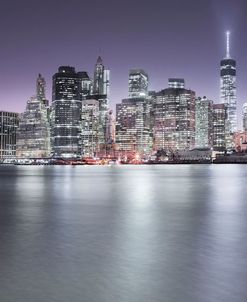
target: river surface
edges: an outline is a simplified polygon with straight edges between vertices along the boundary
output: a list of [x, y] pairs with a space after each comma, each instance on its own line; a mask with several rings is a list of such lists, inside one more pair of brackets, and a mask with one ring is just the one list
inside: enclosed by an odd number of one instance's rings
[[247, 165], [164, 165], [162, 166], [42, 166], [0, 166], [0, 302], [167, 302], [247, 302]]

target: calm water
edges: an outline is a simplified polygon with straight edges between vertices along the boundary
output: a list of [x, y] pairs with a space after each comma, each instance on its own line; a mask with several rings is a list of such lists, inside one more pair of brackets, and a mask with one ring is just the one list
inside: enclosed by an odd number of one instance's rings
[[0, 167], [0, 302], [7, 302], [73, 302], [222, 302], [247, 302], [247, 199], [246, 195], [247, 173], [247, 165], [184, 165], [180, 166], [62, 167]]

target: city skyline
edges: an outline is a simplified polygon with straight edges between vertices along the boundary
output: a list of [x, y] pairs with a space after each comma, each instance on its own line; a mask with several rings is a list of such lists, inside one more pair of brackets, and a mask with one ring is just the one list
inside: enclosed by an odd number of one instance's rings
[[[57, 9], [58, 14], [53, 13], [56, 2], [52, 3], [44, 2], [35, 6], [35, 15], [31, 13], [34, 8], [33, 1], [24, 1], [27, 5], [21, 5], [17, 3], [5, 4], [1, 14], [2, 30], [2, 41], [5, 46], [1, 51], [2, 63], [0, 102], [2, 110], [23, 112], [27, 98], [33, 93], [33, 80], [39, 72], [44, 76], [47, 82], [47, 98], [51, 101], [51, 78], [58, 66], [65, 65], [75, 66], [76, 70], [87, 70], [92, 78], [96, 58], [101, 55], [107, 68], [111, 69], [110, 107], [115, 109], [115, 104], [127, 97], [128, 89], [128, 75], [129, 69], [142, 68], [148, 73], [150, 81], [150, 90], [160, 90], [166, 88], [167, 79], [171, 77], [185, 78], [188, 88], [194, 89], [199, 97], [205, 95], [216, 102], [219, 101], [219, 62], [225, 55], [225, 34], [226, 30], [231, 30], [231, 52], [238, 64], [237, 98], [238, 102], [238, 114], [240, 114], [242, 105], [246, 100], [245, 81], [247, 70], [247, 61], [244, 54], [245, 37], [244, 32], [244, 10], [246, 3], [240, 0], [237, 6], [234, 1], [196, 1], [192, 0], [169, 3], [165, 1], [157, 1], [153, 4], [136, 1], [129, 7], [130, 1], [117, 5], [108, 0], [104, 5], [99, 1], [93, 1], [83, 5], [78, 1], [74, 1], [69, 5], [62, 1]], [[67, 43], [63, 43], [63, 35], [67, 37]], [[62, 22], [66, 17], [73, 22]], [[91, 12], [88, 17], [85, 11]], [[36, 25], [30, 27], [30, 22]]]

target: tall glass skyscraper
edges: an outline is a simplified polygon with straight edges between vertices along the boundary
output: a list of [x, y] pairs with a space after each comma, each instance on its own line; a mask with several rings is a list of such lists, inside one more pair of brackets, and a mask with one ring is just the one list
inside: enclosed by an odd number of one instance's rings
[[229, 128], [230, 134], [237, 131], [237, 109], [236, 86], [236, 61], [230, 57], [230, 32], [226, 32], [227, 41], [226, 54], [225, 59], [221, 60], [220, 67], [220, 74], [221, 78], [220, 85], [220, 98], [221, 102], [227, 106], [227, 117], [229, 124]]
[[247, 103], [244, 103], [243, 106], [243, 130], [246, 131], [247, 131]]
[[66, 66], [61, 66], [53, 77], [53, 90], [52, 97], [51, 120], [51, 132], [52, 154], [56, 157], [79, 157], [81, 154], [81, 100], [80, 93], [81, 89], [79, 88], [80, 84], [80, 80], [78, 75], [76, 72], [74, 67]]
[[95, 67], [94, 73], [93, 88], [93, 94], [90, 98], [97, 100], [98, 100], [99, 104], [99, 119], [98, 138], [98, 142], [102, 149], [103, 149], [106, 142], [106, 131], [107, 115], [109, 108], [109, 83], [110, 71], [106, 69], [104, 65], [103, 64], [102, 58], [99, 56], [96, 62]]
[[204, 96], [203, 98], [199, 97], [196, 100], [196, 118], [195, 120], [196, 124], [195, 145], [198, 148], [211, 148], [213, 145], [213, 102], [206, 97]]

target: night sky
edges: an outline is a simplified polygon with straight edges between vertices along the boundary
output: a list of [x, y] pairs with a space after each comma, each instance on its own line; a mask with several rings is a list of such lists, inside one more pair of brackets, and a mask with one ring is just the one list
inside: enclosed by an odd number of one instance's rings
[[247, 80], [247, 0], [158, 0], [148, 1], [134, 0], [116, 1], [110, 0], [45, 0], [41, 1], [31, 0], [1, 1], [0, 10], [0, 36], [1, 40], [0, 55], [0, 110], [11, 110], [19, 112], [24, 110], [26, 101], [35, 91], [35, 81], [39, 72], [47, 79], [47, 97], [51, 100], [51, 80], [52, 76], [60, 65], [68, 65], [75, 66], [77, 70], [86, 70], [92, 75], [97, 56], [101, 55], [105, 64], [111, 71], [111, 95], [110, 99], [111, 107], [128, 95], [128, 71], [132, 68], [143, 68], [150, 75], [150, 90], [159, 90], [167, 87], [168, 77], [185, 77], [186, 86], [196, 91], [198, 95], [206, 95], [217, 102], [219, 98], [219, 62], [225, 54], [225, 31], [231, 30], [231, 56], [237, 60], [238, 68], [238, 106], [241, 113], [241, 104], [247, 100], [247, 88], [245, 84]]

